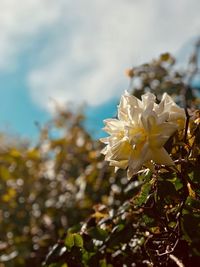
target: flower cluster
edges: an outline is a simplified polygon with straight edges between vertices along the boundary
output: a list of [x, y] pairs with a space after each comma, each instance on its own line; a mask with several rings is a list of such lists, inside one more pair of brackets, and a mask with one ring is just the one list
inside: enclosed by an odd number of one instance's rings
[[124, 169], [128, 168], [128, 177], [130, 178], [141, 169], [143, 165], [148, 166], [152, 161], [157, 164], [170, 165], [174, 164], [172, 159], [163, 146], [169, 138], [169, 137], [173, 135], [175, 131], [184, 127], [185, 119], [185, 111], [176, 104], [168, 94], [164, 94], [159, 104], [156, 104], [156, 97], [151, 93], [147, 93], [143, 95], [141, 100], [131, 95], [126, 91], [124, 95], [122, 95], [120, 103], [118, 107], [118, 119], [108, 119], [104, 120], [105, 126], [104, 130], [111, 136], [109, 136], [100, 140], [107, 145], [102, 151], [105, 156], [105, 160], [110, 162], [110, 166], [115, 166], [115, 170], [120, 168]]

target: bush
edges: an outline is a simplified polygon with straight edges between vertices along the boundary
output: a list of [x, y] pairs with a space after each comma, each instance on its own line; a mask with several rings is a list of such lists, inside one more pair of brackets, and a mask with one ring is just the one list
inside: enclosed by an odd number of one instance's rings
[[126, 170], [119, 170], [115, 173], [114, 168], [109, 166], [100, 152], [104, 146], [98, 141], [93, 140], [84, 128], [84, 119], [81, 113], [74, 114], [65, 110], [60, 110], [55, 118], [40, 129], [40, 137], [36, 145], [25, 144], [18, 142], [3, 144], [0, 153], [0, 180], [1, 202], [0, 217], [1, 227], [0, 258], [1, 266], [39, 266], [60, 267], [98, 266], [102, 267], [121, 266], [175, 266], [196, 266], [200, 258], [200, 215], [200, 197], [199, 174], [200, 160], [199, 156], [200, 146], [200, 113], [197, 109], [199, 102], [194, 90], [183, 82], [187, 74], [182, 74], [173, 68], [175, 60], [168, 54], [163, 54], [159, 59], [128, 71], [131, 82], [130, 86], [133, 94], [139, 98], [147, 91], [154, 92], [159, 101], [166, 90], [181, 105], [187, 106], [185, 127], [172, 135], [165, 144], [165, 148], [175, 163], [175, 167], [155, 163], [149, 168], [144, 166], [128, 180]]

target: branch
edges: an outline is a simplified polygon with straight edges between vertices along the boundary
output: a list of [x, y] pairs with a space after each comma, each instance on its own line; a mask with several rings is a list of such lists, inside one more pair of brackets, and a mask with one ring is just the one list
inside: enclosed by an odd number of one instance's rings
[[172, 254], [168, 256], [170, 257], [169, 258], [176, 263], [178, 267], [185, 267], [182, 262], [182, 261], [177, 258], [177, 257]]

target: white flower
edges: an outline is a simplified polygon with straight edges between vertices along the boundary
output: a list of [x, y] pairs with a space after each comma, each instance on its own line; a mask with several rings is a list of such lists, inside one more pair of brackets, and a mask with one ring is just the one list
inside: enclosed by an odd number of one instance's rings
[[116, 170], [120, 168], [125, 169], [128, 167], [128, 177], [131, 177], [141, 169], [144, 164], [148, 164], [152, 161], [158, 164], [169, 165], [173, 165], [174, 163], [163, 146], [169, 138], [169, 137], [173, 135], [176, 130], [184, 127], [185, 115], [184, 109], [180, 108], [172, 99], [168, 94], [164, 94], [160, 103], [156, 104], [156, 98], [152, 93], [147, 93], [142, 96], [142, 100], [140, 100], [126, 92], [121, 98], [118, 108], [118, 119], [108, 119], [104, 121], [105, 125], [104, 129], [110, 136], [100, 140], [107, 145], [102, 151], [105, 156], [105, 160], [109, 161], [111, 166], [115, 166]]

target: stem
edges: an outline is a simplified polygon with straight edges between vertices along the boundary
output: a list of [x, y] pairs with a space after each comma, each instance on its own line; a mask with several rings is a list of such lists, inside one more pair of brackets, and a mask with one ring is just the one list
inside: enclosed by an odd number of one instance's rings
[[178, 267], [184, 267], [183, 263], [175, 256], [172, 254], [171, 255], [170, 253], [169, 258], [176, 263]]
[[187, 108], [185, 108], [186, 118], [185, 126], [184, 139], [183, 138], [184, 143], [187, 143], [187, 135], [189, 124], [190, 117], [188, 112]]

